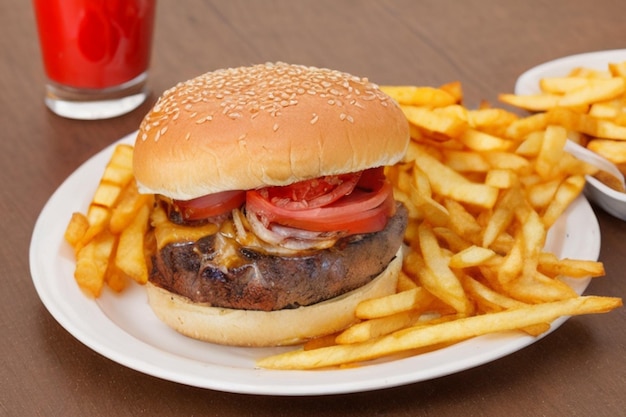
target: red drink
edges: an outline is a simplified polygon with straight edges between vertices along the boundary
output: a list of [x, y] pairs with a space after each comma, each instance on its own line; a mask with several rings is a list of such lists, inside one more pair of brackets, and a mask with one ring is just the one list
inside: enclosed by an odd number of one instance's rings
[[117, 86], [133, 79], [146, 71], [149, 64], [155, 8], [155, 0], [34, 0], [44, 64], [48, 78], [56, 83], [77, 88], [99, 89]]

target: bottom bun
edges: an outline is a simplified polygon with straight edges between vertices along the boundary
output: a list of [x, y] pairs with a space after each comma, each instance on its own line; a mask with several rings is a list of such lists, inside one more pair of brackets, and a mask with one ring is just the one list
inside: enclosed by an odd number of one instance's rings
[[395, 258], [379, 276], [366, 285], [343, 295], [312, 305], [298, 308], [272, 311], [242, 310], [214, 307], [207, 304], [193, 303], [186, 298], [165, 290], [150, 283], [146, 284], [149, 304], [159, 319], [177, 331], [189, 337], [219, 344], [237, 346], [277, 346], [297, 344], [309, 339], [333, 333], [344, 329], [357, 320], [354, 313], [357, 305], [364, 300], [392, 294], [396, 291], [397, 280], [402, 264], [402, 254], [400, 250]]

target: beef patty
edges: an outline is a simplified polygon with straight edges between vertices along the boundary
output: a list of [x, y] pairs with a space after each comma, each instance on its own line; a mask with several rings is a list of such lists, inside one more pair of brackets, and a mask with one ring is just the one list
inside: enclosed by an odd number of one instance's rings
[[340, 239], [332, 248], [289, 256], [268, 255], [249, 247], [238, 247], [236, 253], [237, 260], [232, 268], [226, 268], [213, 262], [215, 258], [215, 235], [205, 237], [195, 242], [171, 243], [162, 248], [154, 257], [150, 280], [154, 284], [174, 293], [184, 296], [197, 303], [208, 303], [212, 306], [239, 309], [271, 311], [309, 305], [333, 298], [367, 284], [382, 272], [393, 259], [401, 245], [407, 222], [407, 210], [399, 203], [396, 212], [389, 220], [384, 230], [375, 233], [355, 235]]

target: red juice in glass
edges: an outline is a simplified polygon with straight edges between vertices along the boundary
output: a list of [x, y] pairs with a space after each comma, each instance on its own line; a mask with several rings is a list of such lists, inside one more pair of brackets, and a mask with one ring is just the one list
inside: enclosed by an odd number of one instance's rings
[[37, 21], [44, 66], [48, 80], [46, 103], [58, 114], [72, 112], [79, 106], [84, 109], [90, 108], [87, 113], [97, 112], [95, 116], [68, 114], [61, 115], [77, 118], [104, 118], [126, 113], [141, 104], [146, 98], [145, 84], [150, 58], [155, 12], [156, 0], [33, 0]]

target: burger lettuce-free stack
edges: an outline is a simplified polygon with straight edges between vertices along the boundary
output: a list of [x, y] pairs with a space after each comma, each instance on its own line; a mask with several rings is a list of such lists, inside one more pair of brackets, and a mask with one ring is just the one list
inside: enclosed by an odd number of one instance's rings
[[142, 122], [135, 145], [133, 167], [140, 192], [157, 195], [152, 221], [154, 229], [153, 267], [147, 287], [150, 305], [161, 320], [187, 336], [217, 343], [247, 346], [269, 346], [293, 344], [343, 329], [355, 321], [354, 309], [361, 300], [393, 293], [401, 264], [401, 247], [407, 219], [406, 209], [394, 201], [392, 188], [384, 175], [384, 166], [396, 164], [403, 157], [410, 137], [406, 118], [396, 103], [368, 80], [332, 70], [278, 63], [218, 70], [184, 82], [165, 92]]

